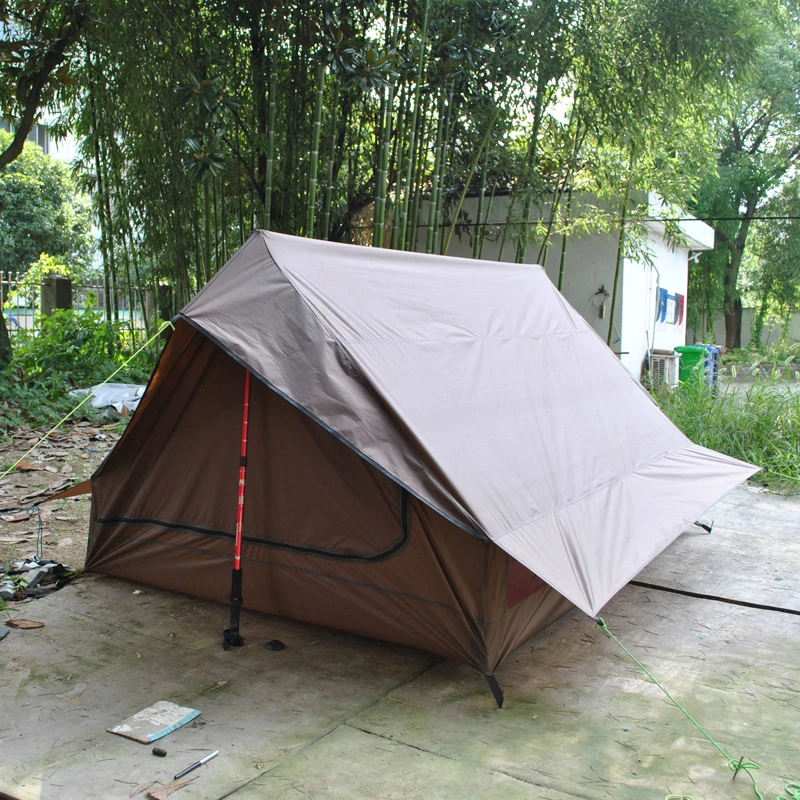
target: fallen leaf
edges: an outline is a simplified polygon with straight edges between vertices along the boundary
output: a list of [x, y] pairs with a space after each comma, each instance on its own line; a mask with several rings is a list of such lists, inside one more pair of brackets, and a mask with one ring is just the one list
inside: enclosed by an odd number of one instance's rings
[[58, 469], [54, 466], [47, 465], [45, 468], [48, 472], [57, 473]]
[[7, 626], [20, 629], [36, 629], [44, 627], [45, 623], [37, 621], [22, 619], [12, 619], [5, 623]]
[[16, 536], [0, 536], [0, 542], [7, 543], [17, 544], [22, 543], [27, 543], [34, 534], [34, 532], [26, 532], [28, 533], [23, 533]]
[[24, 510], [13, 514], [0, 515], [0, 520], [7, 522], [14, 522], [25, 521], [31, 518], [31, 514], [28, 510]]
[[147, 796], [153, 800], [163, 800], [171, 794], [194, 780], [197, 776], [193, 776], [190, 778], [186, 778], [178, 780], [174, 780], [163, 786], [150, 791]]
[[42, 495], [46, 494], [48, 490], [44, 487], [40, 487], [34, 491], [21, 497], [20, 500], [22, 503], [26, 503], [31, 500]]
[[46, 469], [43, 466], [34, 464], [30, 462], [26, 461], [20, 461], [16, 466], [17, 471], [40, 471]]
[[143, 792], [151, 787], [159, 781], [153, 780], [148, 783], [138, 784], [131, 792], [130, 797], [134, 797], [134, 796]]

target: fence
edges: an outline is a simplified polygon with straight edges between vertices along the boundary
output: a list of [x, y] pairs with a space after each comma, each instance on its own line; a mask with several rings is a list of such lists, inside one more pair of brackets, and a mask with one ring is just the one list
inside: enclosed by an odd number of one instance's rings
[[[27, 273], [0, 273], [0, 303], [11, 339], [22, 331], [37, 331], [41, 324], [42, 318], [58, 308], [71, 308], [76, 309], [95, 308], [106, 317], [106, 285], [102, 277], [82, 282], [74, 282], [48, 275], [43, 279], [31, 278]], [[147, 305], [152, 303], [153, 291], [150, 287], [143, 292], [137, 286], [121, 291], [109, 286], [111, 318], [127, 325], [135, 340], [146, 334], [146, 314], [152, 315], [152, 308], [148, 310], [141, 307], [140, 299], [144, 294]]]

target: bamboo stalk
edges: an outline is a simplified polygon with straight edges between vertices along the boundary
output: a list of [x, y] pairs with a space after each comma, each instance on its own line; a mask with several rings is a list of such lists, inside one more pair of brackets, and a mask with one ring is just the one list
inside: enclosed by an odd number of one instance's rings
[[[240, 246], [244, 245], [245, 237], [244, 215], [243, 204], [243, 199], [241, 189], [242, 182], [241, 173], [241, 162], [237, 157], [236, 161], [237, 173], [237, 181], [236, 185], [237, 189], [236, 196], [237, 194], [238, 217], [240, 237]], [[238, 144], [239, 138], [239, 126], [237, 120], [235, 127], [235, 136]]]
[[481, 227], [480, 240], [480, 245], [478, 254], [478, 258], [481, 259], [483, 254], [483, 248], [485, 240], [486, 230], [493, 206], [494, 202], [497, 185], [497, 179], [493, 185], [492, 191], [483, 224]]
[[[447, 160], [449, 153], [449, 142], [451, 137], [453, 120], [453, 105], [454, 87], [452, 83], [448, 92], [447, 114], [445, 122], [444, 136], [442, 144], [442, 154], [440, 166], [440, 171], [436, 201], [436, 212], [434, 216], [434, 240], [440, 233], [440, 224], [442, 220], [444, 179], [446, 172]], [[444, 239], [440, 239], [440, 254]]]
[[331, 114], [331, 128], [327, 175], [323, 204], [323, 215], [322, 238], [327, 240], [330, 233], [331, 206], [333, 191], [333, 177], [335, 161], [336, 145], [338, 134], [338, 114], [340, 90], [340, 77], [338, 72], [335, 77], [333, 108]]
[[[606, 343], [611, 346], [613, 335], [616, 308], [617, 294], [619, 286], [624, 258], [626, 226], [630, 188], [631, 188], [632, 176], [629, 176], [624, 193], [621, 211], [621, 217], [619, 237], [616, 259], [614, 280], [609, 317], [609, 324]], [[633, 166], [630, 167], [632, 172]]]
[[211, 214], [209, 188], [209, 177], [207, 172], [204, 177], [204, 211], [205, 243], [205, 269], [208, 281], [213, 274], [211, 263]]
[[426, 240], [426, 254], [433, 254], [435, 239], [435, 221], [437, 209], [438, 184], [443, 150], [442, 144], [444, 120], [445, 86], [441, 86], [438, 107], [438, 119], [434, 149], [434, 167], [431, 192], [429, 203], [428, 226]]
[[214, 255], [215, 273], [219, 271], [220, 267], [219, 246], [219, 231], [218, 214], [217, 193], [216, 184], [212, 182], [213, 223], [213, 237]]
[[[573, 188], [571, 184], [568, 191], [566, 210], [566, 225], [562, 237], [562, 245], [561, 249], [557, 287], [559, 291], [562, 291], [565, 268], [565, 263], [569, 236], [568, 227], [571, 215], [571, 211], [573, 195]], [[544, 263], [542, 266], [546, 266]]]
[[150, 337], [150, 327], [146, 312], [146, 304], [144, 288], [139, 270], [139, 261], [138, 252], [134, 242], [132, 230], [130, 226], [130, 215], [129, 215], [127, 231], [132, 251], [134, 255], [133, 260], [134, 273], [136, 278], [137, 288], [137, 292], [139, 296], [139, 301], [142, 313], [142, 317], [147, 335], [148, 340]]
[[309, 184], [308, 193], [305, 232], [306, 237], [313, 238], [314, 234], [316, 206], [317, 182], [321, 124], [321, 118], [324, 92], [325, 68], [321, 64], [316, 71], [317, 84], [316, 91], [316, 98], [312, 131], [312, 141]]
[[460, 212], [470, 184], [479, 160], [482, 153], [494, 128], [500, 110], [498, 106], [495, 111], [488, 127], [485, 135], [475, 155], [456, 208], [454, 212], [451, 226], [448, 234], [442, 249], [442, 254], [446, 254], [454, 234]]
[[408, 250], [416, 251], [419, 231], [419, 221], [423, 192], [423, 179], [425, 164], [425, 155], [427, 151], [427, 138], [429, 134], [429, 121], [428, 106], [430, 98], [427, 94], [423, 99], [421, 113], [421, 124], [415, 156], [413, 183], [408, 190], [413, 199], [408, 220], [408, 224], [404, 248]]
[[517, 242], [516, 263], [524, 263], [528, 242], [530, 221], [534, 198], [533, 179], [537, 162], [538, 146], [538, 138], [543, 114], [544, 104], [542, 79], [540, 78], [537, 87], [531, 136], [526, 161], [526, 166], [529, 171], [529, 185], [526, 195], [525, 211], [521, 221], [521, 234]]
[[477, 260], [479, 247], [480, 224], [483, 213], [483, 207], [485, 198], [486, 184], [486, 164], [481, 171], [481, 177], [476, 215], [476, 222], [473, 236], [472, 249], [472, 258]]
[[266, 231], [271, 229], [271, 215], [273, 186], [272, 188], [275, 141], [275, 125], [277, 82], [277, 73], [273, 66], [270, 76], [270, 81], [268, 115], [267, 148], [267, 155], [265, 179], [265, 194], [263, 218], [263, 227]]
[[382, 141], [380, 150], [375, 209], [373, 228], [373, 247], [383, 247], [385, 228], [386, 200], [388, 177], [388, 163], [391, 141], [392, 110], [394, 95], [394, 83], [390, 82], [386, 95], [382, 124]]
[[[393, 137], [396, 153], [396, 162], [394, 170], [391, 169], [391, 161], [389, 175], [395, 174], [394, 202], [392, 204], [392, 229], [390, 245], [392, 249], [398, 249], [400, 241], [401, 224], [398, 214], [401, 210], [401, 196], [403, 189], [403, 183], [405, 175], [403, 171], [404, 165], [404, 146], [408, 115], [406, 107], [406, 87], [404, 83], [400, 99], [399, 119], [397, 127], [397, 134]], [[410, 159], [410, 153], [406, 153], [406, 158]]]
[[511, 222], [515, 203], [517, 198], [516, 187], [514, 191], [512, 191], [511, 198], [505, 224], [503, 227], [503, 231], [501, 239], [501, 243], [497, 260], [502, 262], [503, 258], [504, 250], [507, 241], [508, 233], [511, 227]]
[[222, 264], [226, 263], [228, 258], [227, 239], [226, 201], [225, 190], [224, 175], [220, 174], [220, 205], [221, 231]]
[[425, 0], [423, 16], [423, 23], [418, 56], [411, 126], [411, 137], [409, 143], [409, 156], [406, 169], [405, 184], [405, 193], [402, 201], [400, 227], [400, 238], [404, 248], [408, 250], [406, 235], [410, 209], [412, 173], [416, 160], [416, 149], [421, 89], [426, 58], [428, 21], [430, 0]]

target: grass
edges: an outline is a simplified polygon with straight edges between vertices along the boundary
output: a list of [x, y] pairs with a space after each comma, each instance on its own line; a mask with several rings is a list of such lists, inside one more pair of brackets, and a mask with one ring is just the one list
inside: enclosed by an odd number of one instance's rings
[[752, 374], [763, 373], [780, 373], [789, 379], [796, 378], [795, 374], [800, 368], [800, 343], [784, 341], [783, 340], [767, 347], [758, 348], [748, 347], [728, 351], [722, 355], [723, 363], [734, 371], [739, 370], [745, 372], [749, 369]]
[[738, 386], [726, 385], [715, 395], [699, 381], [686, 381], [675, 391], [659, 390], [654, 394], [663, 411], [695, 443], [754, 464], [763, 469], [750, 480], [782, 493], [800, 492], [800, 388], [787, 382], [783, 369], [774, 369], [767, 373], [758, 373], [752, 383]]

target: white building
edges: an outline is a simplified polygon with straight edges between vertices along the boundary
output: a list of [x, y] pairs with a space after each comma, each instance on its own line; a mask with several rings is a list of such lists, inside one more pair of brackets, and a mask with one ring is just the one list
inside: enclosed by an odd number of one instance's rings
[[[692, 218], [680, 209], [668, 205], [654, 192], [645, 198], [648, 204], [647, 220], [644, 224], [646, 239], [639, 245], [649, 253], [649, 258], [624, 258], [618, 287], [611, 345], [631, 374], [640, 379], [648, 350], [672, 352], [674, 346], [686, 344], [686, 312], [689, 260], [693, 253], [714, 248], [714, 231], [710, 226]], [[619, 224], [612, 224], [608, 233], [586, 233], [569, 237], [565, 260], [561, 293], [606, 341], [611, 320], [611, 293], [613, 289], [618, 249]], [[497, 261], [510, 198], [495, 197], [488, 220], [481, 258]], [[603, 211], [612, 219], [614, 206], [591, 197], [573, 198], [572, 217]], [[554, 236], [543, 265], [552, 282], [558, 286], [562, 246], [561, 236]], [[453, 237], [447, 255], [469, 257], [473, 254], [471, 237], [462, 232], [460, 237]], [[678, 241], [669, 241], [663, 218], [682, 220], [675, 223], [679, 231]], [[477, 198], [468, 198], [463, 205], [468, 220], [474, 221], [477, 213]], [[514, 261], [517, 246], [510, 236], [503, 252], [503, 261]], [[527, 247], [526, 262], [535, 263], [539, 254], [536, 246]], [[418, 236], [418, 250], [425, 250], [425, 229]], [[545, 207], [537, 215], [544, 225], [549, 215], [549, 208]], [[488, 198], [484, 202], [483, 214], [487, 214]]]

